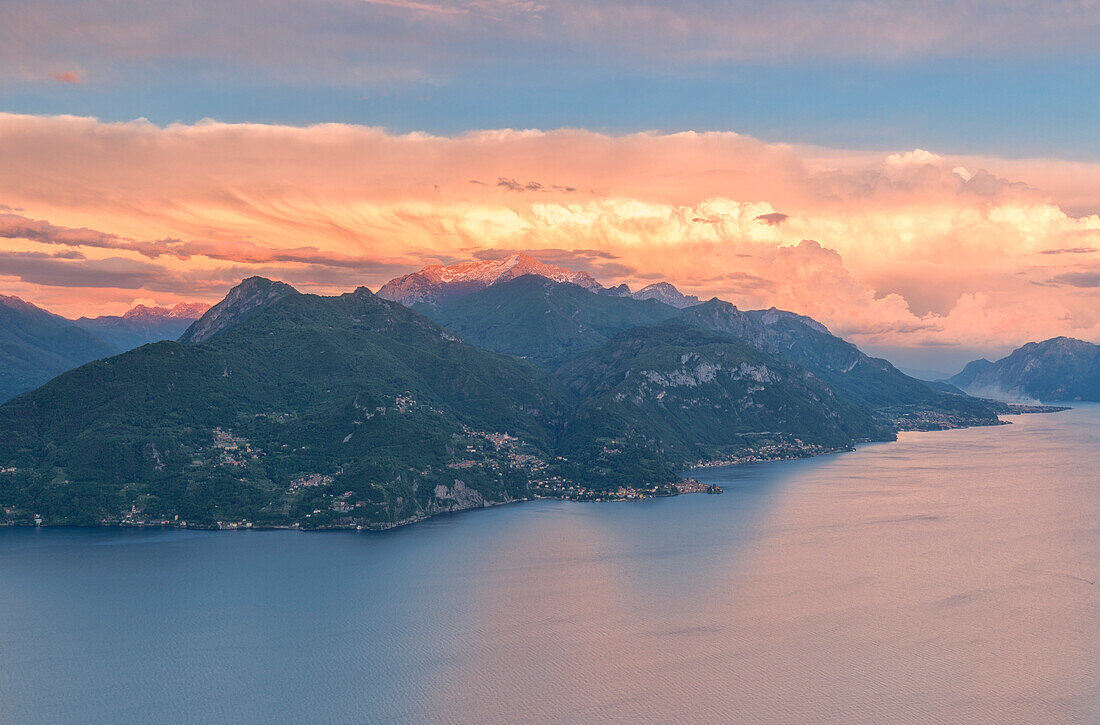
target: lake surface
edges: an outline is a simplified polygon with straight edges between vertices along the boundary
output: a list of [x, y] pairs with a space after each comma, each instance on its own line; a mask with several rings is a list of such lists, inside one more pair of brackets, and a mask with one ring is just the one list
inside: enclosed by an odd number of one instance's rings
[[525, 721], [956, 722], [1100, 722], [1100, 405], [1054, 415], [1013, 416], [1013, 426], [903, 435], [898, 443], [868, 445], [855, 452], [810, 460], [700, 471], [697, 478], [722, 484], [726, 493], [627, 503], [534, 502], [449, 516], [386, 533], [219, 532], [0, 528], [0, 722], [412, 721], [417, 722]]

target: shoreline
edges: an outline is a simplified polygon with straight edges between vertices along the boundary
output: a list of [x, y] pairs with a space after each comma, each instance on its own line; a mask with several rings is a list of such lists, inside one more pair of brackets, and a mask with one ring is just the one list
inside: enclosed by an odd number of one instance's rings
[[[394, 522], [305, 527], [299, 522], [288, 524], [256, 524], [250, 521], [218, 522], [214, 525], [191, 524], [164, 520], [153, 522], [106, 522], [99, 524], [53, 524], [37, 521], [26, 523], [2, 520], [0, 527], [27, 528], [148, 529], [210, 531], [276, 531], [280, 530], [310, 532], [337, 531], [384, 532], [413, 525], [441, 515], [467, 512], [536, 500], [572, 501], [579, 503], [616, 503], [695, 494], [721, 494], [722, 488], [714, 484], [704, 484], [684, 475], [679, 481], [666, 485], [670, 490], [661, 490], [656, 486], [646, 489], [620, 487], [617, 491], [592, 492], [592, 497], [532, 495], [527, 497], [488, 502], [475, 506], [458, 507], [421, 514]], [[701, 460], [679, 469], [683, 473], [701, 469], [800, 460], [857, 451], [857, 446], [830, 447], [807, 445], [772, 455], [753, 453], [721, 459]], [[1072, 410], [1067, 406], [1005, 404], [1013, 409], [999, 413], [996, 422], [930, 427], [901, 428], [897, 432], [932, 432], [980, 427], [1011, 425], [1011, 421], [1000, 420], [999, 415], [1049, 414]], [[895, 440], [858, 442], [897, 442]]]

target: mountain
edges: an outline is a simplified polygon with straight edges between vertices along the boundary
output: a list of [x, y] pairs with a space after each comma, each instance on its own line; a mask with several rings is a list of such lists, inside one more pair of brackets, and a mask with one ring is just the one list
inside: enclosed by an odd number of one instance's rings
[[568, 358], [601, 346], [615, 335], [630, 328], [658, 323], [677, 314], [677, 310], [656, 300], [639, 301], [631, 298], [596, 294], [575, 284], [555, 282], [542, 276], [526, 275], [486, 287], [479, 291], [434, 305], [415, 305], [417, 309], [471, 343], [483, 348], [524, 358], [548, 370], [555, 369]]
[[226, 329], [236, 326], [272, 303], [286, 296], [298, 294], [297, 290], [285, 283], [271, 280], [261, 277], [252, 277], [244, 280], [230, 291], [222, 301], [212, 307], [197, 320], [188, 326], [179, 338], [180, 342], [194, 344], [206, 341]]
[[968, 363], [961, 372], [947, 381], [972, 395], [1009, 400], [1026, 399], [1048, 401], [1100, 401], [1100, 346], [1084, 341], [1066, 337], [1057, 337], [1044, 341], [1025, 344], [1006, 357], [994, 362], [982, 359]]
[[120, 350], [127, 350], [148, 343], [178, 338], [191, 323], [202, 316], [211, 307], [203, 303], [179, 303], [170, 308], [138, 305], [120, 316], [101, 316], [94, 318], [82, 317], [74, 321], [76, 325], [89, 332]]
[[629, 285], [623, 284], [608, 288], [602, 288], [595, 290], [602, 295], [618, 297], [626, 297], [641, 301], [653, 299], [672, 307], [681, 309], [700, 304], [699, 298], [695, 296], [684, 295], [674, 286], [667, 282], [658, 282], [649, 285], [635, 292], [631, 292]]
[[949, 383], [963, 390], [967, 388], [981, 375], [994, 366], [994, 363], [984, 358], [969, 362], [965, 365], [962, 371], [948, 379]]
[[636, 300], [648, 300], [653, 299], [675, 308], [681, 309], [700, 304], [699, 297], [682, 294], [678, 289], [668, 282], [658, 282], [647, 286], [629, 295]]
[[[541, 496], [591, 497], [622, 489], [673, 492], [680, 465], [715, 458], [798, 456], [850, 447], [857, 440], [892, 438], [892, 429], [797, 365], [724, 335], [695, 329], [674, 320], [627, 330], [565, 364], [554, 378], [527, 362], [470, 345], [414, 310], [374, 296], [364, 288], [334, 298], [306, 295], [272, 281], [251, 277], [233, 290], [176, 342], [159, 342], [77, 368], [0, 407], [0, 501], [8, 521], [29, 521], [37, 514], [50, 524], [154, 522], [210, 526], [246, 521], [256, 525], [388, 527], [448, 511]], [[513, 284], [534, 291], [556, 283], [525, 276]], [[658, 310], [661, 303], [623, 300], [618, 302]], [[564, 298], [582, 289], [563, 284]]]
[[418, 271], [390, 281], [379, 289], [378, 296], [424, 311], [462, 299], [466, 296], [526, 276], [535, 276], [559, 283], [570, 284], [606, 297], [629, 298], [638, 301], [654, 300], [679, 310], [700, 303], [698, 297], [685, 295], [668, 282], [653, 283], [633, 293], [625, 283], [606, 289], [588, 274], [544, 263], [531, 256], [520, 253], [497, 260], [463, 262], [451, 265], [430, 265]]
[[967, 397], [937, 390], [901, 372], [886, 360], [869, 357], [852, 344], [831, 334], [825, 326], [809, 317], [775, 309], [743, 312], [729, 302], [713, 299], [683, 311], [679, 319], [693, 327], [728, 334], [772, 355], [781, 356], [802, 366], [828, 385], [837, 393], [889, 419], [898, 429], [949, 427], [960, 425], [989, 424], [997, 422], [996, 409]]
[[420, 305], [434, 305], [466, 295], [499, 283], [527, 275], [535, 275], [559, 282], [564, 282], [588, 289], [597, 289], [601, 286], [586, 272], [577, 272], [544, 263], [528, 255], [520, 253], [498, 260], [464, 262], [447, 266], [433, 265], [391, 281], [382, 286], [377, 293], [379, 297], [401, 303], [407, 306]]
[[715, 299], [679, 310], [654, 299], [638, 300], [622, 285], [619, 294], [608, 294], [609, 290], [590, 290], [531, 275], [496, 284], [458, 299], [414, 307], [475, 345], [529, 360], [550, 371], [575, 356], [594, 350], [624, 330], [653, 325], [674, 317], [695, 328], [727, 335], [767, 354], [797, 364], [814, 374], [836, 393], [898, 427], [927, 429], [998, 422], [996, 408], [945, 388], [939, 389], [902, 373], [886, 360], [871, 358], [812, 318], [776, 309], [743, 311], [730, 303]]
[[701, 461], [763, 454], [769, 456], [799, 455], [849, 447], [858, 440], [894, 440], [893, 428], [875, 419], [870, 411], [834, 393], [827, 385], [794, 363], [776, 357], [726, 335], [692, 328], [677, 319], [651, 327], [634, 328], [617, 336], [603, 346], [562, 365], [556, 376], [583, 402], [566, 424], [566, 447], [590, 469], [616, 469], [615, 455], [637, 448], [651, 448], [675, 466]]
[[0, 408], [1, 504], [16, 511], [17, 521], [38, 513], [49, 523], [99, 524], [139, 519], [204, 525], [243, 520], [263, 524], [391, 526], [443, 511], [506, 501], [532, 495], [532, 481], [557, 464], [552, 448], [566, 405], [546, 375], [527, 363], [465, 344], [420, 314], [361, 289], [336, 297], [307, 296], [278, 283], [252, 277], [192, 326], [187, 342], [159, 342], [77, 368]]
[[407, 308], [363, 289], [331, 298], [302, 294], [287, 284], [257, 277], [244, 280], [179, 336], [83, 365], [0, 407], [0, 522], [25, 523], [39, 515], [46, 523], [248, 525], [386, 528], [440, 513], [539, 496], [574, 498], [625, 498], [676, 492], [684, 465], [797, 457], [850, 448], [861, 440], [891, 440], [897, 430], [997, 424], [998, 405], [934, 389], [863, 353], [810, 318], [774, 309], [745, 312], [717, 299], [681, 309], [527, 273]]
[[16, 297], [0, 295], [0, 403], [38, 386], [60, 373], [92, 360], [116, 353], [118, 349], [79, 327], [70, 321], [41, 309]]

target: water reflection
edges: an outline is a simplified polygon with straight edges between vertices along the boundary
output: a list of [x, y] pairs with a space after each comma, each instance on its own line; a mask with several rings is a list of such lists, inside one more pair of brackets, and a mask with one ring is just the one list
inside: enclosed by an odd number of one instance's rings
[[381, 535], [260, 532], [0, 531], [0, 720], [143, 721], [153, 708], [177, 719], [459, 721], [657, 721], [864, 722], [907, 721], [1092, 722], [1100, 720], [1098, 582], [1100, 578], [1100, 406], [1086, 406], [1058, 416], [1021, 416], [1009, 427], [904, 435], [900, 442], [810, 461], [702, 471], [697, 477], [722, 484], [727, 492], [629, 504], [537, 502], [447, 517]]

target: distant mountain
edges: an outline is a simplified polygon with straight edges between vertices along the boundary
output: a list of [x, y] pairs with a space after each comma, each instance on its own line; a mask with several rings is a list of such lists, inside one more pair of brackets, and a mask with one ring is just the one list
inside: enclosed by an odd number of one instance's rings
[[667, 282], [657, 282], [649, 285], [633, 293], [627, 284], [622, 284], [609, 288], [603, 288], [596, 291], [600, 294], [610, 296], [631, 298], [639, 301], [653, 299], [675, 308], [681, 309], [699, 304], [700, 300], [695, 296], [684, 295], [674, 286]]
[[91, 334], [70, 321], [41, 309], [16, 297], [0, 295], [0, 403], [38, 386], [60, 373], [92, 360], [116, 353], [119, 349]]
[[964, 390], [971, 386], [977, 378], [994, 366], [994, 363], [984, 358], [969, 362], [965, 365], [962, 371], [948, 379], [946, 382]]
[[453, 302], [475, 292], [525, 276], [538, 276], [555, 282], [571, 284], [604, 296], [629, 298], [640, 301], [653, 299], [675, 308], [685, 308], [699, 303], [698, 297], [681, 294], [671, 283], [657, 282], [632, 293], [626, 283], [606, 289], [588, 274], [544, 263], [531, 256], [520, 253], [498, 260], [464, 262], [451, 265], [431, 265], [418, 271], [390, 281], [379, 289], [378, 296], [421, 310]]
[[551, 452], [566, 405], [547, 376], [527, 363], [464, 344], [426, 318], [398, 304], [379, 299], [364, 288], [335, 298], [303, 295], [282, 284], [256, 278], [245, 281], [192, 328], [193, 343], [160, 342], [81, 367], [0, 408], [1, 505], [20, 511], [21, 520], [37, 512], [50, 523], [98, 524], [141, 519], [207, 525], [244, 519], [260, 524], [389, 526], [448, 510], [489, 504], [531, 495], [531, 481], [558, 463]]
[[171, 307], [153, 307], [138, 305], [120, 316], [102, 316], [94, 318], [80, 317], [74, 323], [120, 350], [127, 350], [148, 343], [178, 338], [188, 326], [206, 312], [210, 306], [203, 303], [179, 303]]
[[646, 300], [653, 299], [673, 307], [681, 309], [700, 304], [699, 298], [695, 296], [684, 295], [675, 287], [671, 284], [666, 282], [658, 282], [647, 286], [629, 295], [636, 300]]
[[210, 309], [211, 305], [203, 302], [180, 302], [171, 307], [161, 307], [157, 306], [151, 307], [141, 304], [137, 305], [123, 315], [124, 318], [134, 320], [175, 319], [195, 320], [202, 316], [206, 311]]
[[729, 302], [713, 299], [700, 305], [685, 310], [679, 319], [692, 326], [728, 334], [773, 355], [784, 357], [802, 366], [831, 387], [834, 391], [890, 420], [898, 428], [933, 428], [995, 423], [998, 416], [993, 408], [963, 396], [935, 390], [925, 383], [902, 373], [886, 360], [869, 357], [852, 344], [831, 334], [825, 326], [809, 317], [775, 309], [743, 312]]
[[491, 286], [461, 298], [433, 305], [416, 305], [417, 309], [477, 346], [527, 359], [550, 371], [576, 356], [598, 348], [615, 335], [631, 328], [650, 326], [674, 317], [697, 329], [725, 334], [769, 355], [788, 360], [810, 371], [843, 397], [902, 428], [934, 428], [997, 422], [996, 410], [947, 388], [938, 388], [903, 374], [887, 361], [869, 357], [852, 344], [831, 334], [826, 327], [811, 318], [776, 309], [747, 311], [717, 299], [678, 310], [655, 299], [639, 300], [619, 288], [621, 295], [589, 290], [535, 276], [527, 276]]
[[471, 294], [434, 305], [415, 305], [417, 309], [471, 343], [483, 348], [524, 358], [548, 370], [556, 369], [566, 359], [599, 347], [620, 332], [634, 327], [656, 324], [679, 313], [676, 309], [652, 299], [643, 301], [630, 298], [597, 294], [573, 284], [555, 282], [542, 276], [527, 275], [498, 283]]
[[1100, 346], [1084, 341], [1066, 337], [1057, 337], [1044, 341], [1025, 344], [1006, 357], [994, 362], [982, 359], [970, 363], [958, 374], [947, 381], [973, 395], [1006, 400], [1079, 401], [1100, 401]]
[[854, 345], [830, 333], [827, 328], [811, 318], [775, 309], [752, 311], [742, 311], [732, 304], [715, 298], [687, 310], [680, 317], [688, 325], [729, 334], [772, 354], [782, 355], [802, 365], [824, 380], [843, 389], [866, 405], [873, 407], [902, 403], [931, 395], [930, 391], [918, 381], [903, 374], [887, 362], [868, 357]]
[[566, 363], [558, 372], [559, 379], [584, 402], [566, 424], [568, 446], [592, 468], [615, 468], [613, 453], [632, 447], [651, 447], [677, 466], [702, 460], [723, 459], [768, 451], [773, 455], [803, 455], [808, 452], [850, 447], [857, 440], [894, 440], [894, 429], [876, 420], [870, 411], [840, 396], [801, 367], [722, 334], [692, 328], [675, 319], [652, 327], [636, 328], [620, 334], [604, 346]]
[[432, 265], [415, 272], [390, 281], [381, 287], [377, 293], [379, 297], [398, 302], [407, 306], [420, 305], [434, 305], [461, 297], [493, 285], [527, 275], [536, 275], [558, 282], [565, 282], [588, 289], [597, 289], [601, 286], [587, 273], [574, 271], [544, 263], [526, 254], [514, 254], [500, 260], [472, 261], [445, 266]]

